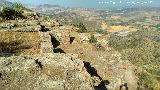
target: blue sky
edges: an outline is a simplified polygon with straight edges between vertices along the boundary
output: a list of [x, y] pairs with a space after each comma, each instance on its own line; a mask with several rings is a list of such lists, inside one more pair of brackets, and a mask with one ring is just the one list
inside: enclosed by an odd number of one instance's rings
[[[12, 2], [16, 1], [20, 2], [24, 4], [28, 4], [39, 5], [46, 4], [59, 5], [67, 7], [83, 7], [88, 8], [86, 7], [91, 8], [101, 8], [111, 6], [111, 7], [126, 6], [157, 6], [155, 7], [159, 6], [160, 8], [160, 0], [9, 0], [7, 1], [12, 1]], [[151, 1], [153, 2], [150, 2]]]

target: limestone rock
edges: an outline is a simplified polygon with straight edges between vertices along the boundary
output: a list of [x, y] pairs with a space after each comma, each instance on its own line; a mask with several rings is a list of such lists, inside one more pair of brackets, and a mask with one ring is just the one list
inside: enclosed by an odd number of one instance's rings
[[[90, 78], [84, 78], [87, 76], [83, 73], [86, 72], [83, 68], [83, 63], [76, 55], [70, 54], [40, 54], [42, 55], [28, 56], [20, 56], [4, 57], [0, 57], [0, 75], [1, 73], [0, 80], [0, 90], [7, 90], [11, 89], [18, 90], [92, 90], [92, 88], [89, 81]], [[36, 59], [38, 63], [35, 62]], [[41, 67], [38, 66], [41, 64]]]
[[99, 77], [94, 76], [92, 77], [91, 78], [93, 86], [97, 86], [100, 85], [101, 81], [99, 78]]
[[35, 12], [28, 11], [24, 10], [23, 13], [24, 16], [28, 19], [33, 19], [31, 20], [35, 19], [38, 19], [39, 15]]

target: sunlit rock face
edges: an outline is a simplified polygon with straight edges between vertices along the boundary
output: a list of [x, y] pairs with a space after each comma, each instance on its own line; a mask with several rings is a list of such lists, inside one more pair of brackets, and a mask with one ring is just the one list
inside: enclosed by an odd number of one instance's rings
[[68, 89], [75, 90], [92, 90], [92, 88], [90, 84], [90, 77], [89, 75], [83, 67], [84, 66], [82, 61], [76, 56], [78, 55], [70, 54], [40, 54], [42, 55], [28, 56], [21, 56], [3, 57], [0, 58], [0, 68], [1, 66], [0, 73], [0, 89], [2, 90], [9, 89], [24, 90], [28, 89], [37, 90], [70, 90]]

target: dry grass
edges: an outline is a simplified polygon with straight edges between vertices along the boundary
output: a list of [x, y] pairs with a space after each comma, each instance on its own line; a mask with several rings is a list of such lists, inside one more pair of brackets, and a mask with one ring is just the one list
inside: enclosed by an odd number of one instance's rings
[[38, 54], [40, 51], [40, 44], [38, 32], [12, 32], [2, 31], [4, 32], [0, 32], [0, 52], [2, 52], [2, 49], [7, 49], [5, 48], [12, 49], [9, 51], [12, 51], [19, 55], [20, 54], [25, 54], [29, 55]]
[[120, 26], [111, 26], [108, 30], [108, 32], [116, 32], [125, 31], [123, 30], [127, 31], [132, 32], [137, 30], [133, 28], [131, 28], [128, 26], [124, 26], [118, 25]]

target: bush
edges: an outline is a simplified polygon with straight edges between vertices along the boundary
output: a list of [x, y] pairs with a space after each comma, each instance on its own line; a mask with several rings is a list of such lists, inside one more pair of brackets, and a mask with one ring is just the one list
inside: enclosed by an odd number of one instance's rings
[[147, 90], [154, 90], [155, 85], [158, 83], [157, 79], [153, 76], [150, 74], [146, 72], [144, 72], [140, 74], [139, 79], [138, 85], [139, 83], [139, 85], [143, 85], [143, 87]]
[[92, 34], [89, 40], [90, 43], [96, 43], [97, 41], [97, 40], [93, 34]]
[[25, 17], [22, 15], [22, 11], [16, 11], [15, 9], [11, 8], [4, 8], [0, 13], [0, 17], [3, 19], [7, 20], [11, 20], [20, 19], [21, 17], [21, 19]]
[[82, 23], [77, 24], [79, 25], [75, 25], [80, 29], [76, 32], [83, 33], [87, 32], [87, 30], [84, 24]]
[[160, 29], [160, 24], [156, 24], [158, 25], [152, 26], [158, 29], [159, 31]]
[[100, 30], [95, 31], [100, 34], [108, 35], [110, 33], [106, 31], [108, 30], [104, 30], [100, 29]]
[[49, 20], [49, 17], [48, 16], [44, 16], [41, 18], [45, 21]]
[[26, 8], [20, 3], [14, 3], [13, 5], [13, 9], [17, 11], [21, 11], [20, 12]]
[[24, 18], [23, 14], [22, 14], [24, 9], [25, 9], [22, 4], [18, 3], [16, 3], [11, 7], [7, 7], [3, 8], [0, 12], [0, 16], [2, 19], [9, 20], [22, 19]]

